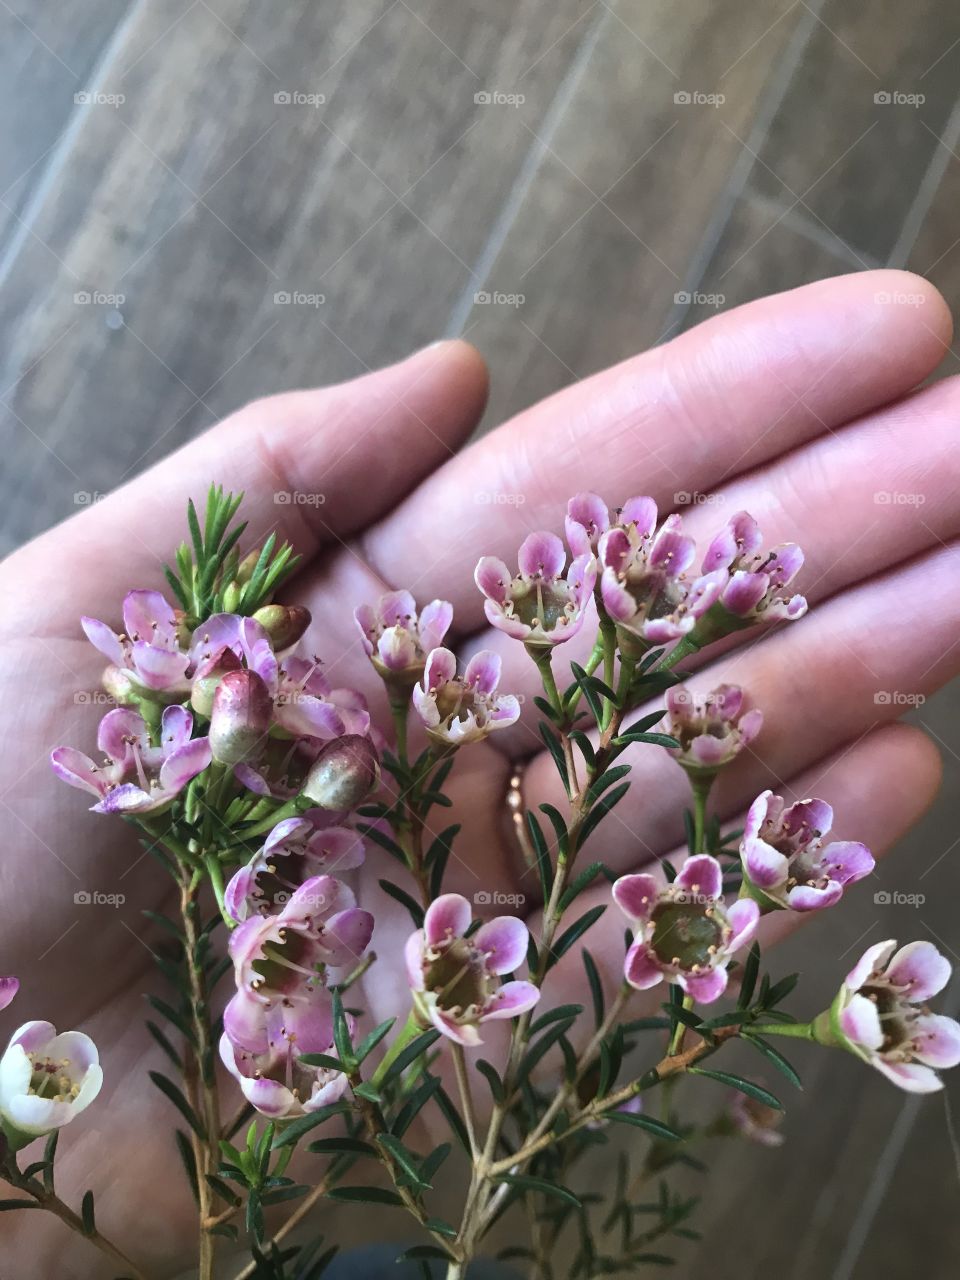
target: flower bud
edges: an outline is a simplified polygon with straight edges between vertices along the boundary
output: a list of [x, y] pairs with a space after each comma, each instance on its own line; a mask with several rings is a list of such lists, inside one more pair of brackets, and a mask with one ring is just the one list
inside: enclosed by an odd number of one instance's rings
[[311, 623], [311, 616], [308, 610], [301, 606], [285, 606], [277, 604], [270, 604], [259, 609], [252, 616], [265, 629], [275, 650], [282, 651], [294, 645], [305, 633]]
[[133, 682], [125, 671], [116, 665], [111, 664], [104, 670], [101, 681], [105, 691], [114, 701], [119, 706], [134, 706], [143, 695], [143, 690]]
[[273, 705], [267, 686], [260, 676], [250, 670], [238, 670], [223, 675], [216, 689], [211, 713], [209, 737], [213, 760], [231, 765], [250, 759], [261, 745], [269, 729]]
[[235, 613], [240, 603], [242, 595], [242, 586], [234, 580], [228, 583], [223, 592], [222, 603], [223, 611], [227, 613]]
[[335, 811], [347, 811], [358, 805], [377, 787], [380, 777], [379, 762], [375, 748], [369, 739], [360, 735], [345, 735], [326, 744], [308, 774], [302, 789], [302, 794], [320, 808]]
[[241, 667], [241, 660], [231, 648], [225, 648], [220, 656], [214, 669], [194, 680], [191, 692], [191, 706], [199, 714], [209, 718], [212, 712], [216, 691], [221, 681], [227, 673], [240, 671]]

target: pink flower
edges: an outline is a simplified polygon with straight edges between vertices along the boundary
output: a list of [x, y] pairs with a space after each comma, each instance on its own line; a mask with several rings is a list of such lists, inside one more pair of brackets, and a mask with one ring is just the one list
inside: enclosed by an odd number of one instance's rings
[[870, 1064], [898, 1086], [910, 1092], [925, 1093], [943, 1088], [936, 1071], [960, 1065], [960, 1025], [950, 1017], [930, 1013], [925, 1002], [944, 988], [951, 974], [951, 964], [929, 941], [915, 941], [897, 950], [897, 942], [891, 940], [872, 945], [848, 974], [830, 1012], [830, 1032], [840, 1044]]
[[514, 972], [525, 960], [529, 934], [522, 921], [512, 916], [495, 917], [467, 938], [471, 917], [470, 904], [459, 894], [445, 894], [434, 901], [427, 910], [423, 928], [410, 935], [405, 952], [407, 973], [414, 996], [414, 1006], [424, 1025], [431, 1023], [447, 1037], [468, 1048], [482, 1043], [477, 1027], [488, 1020], [512, 1018], [530, 1010], [540, 998], [540, 991], [532, 982], [519, 980], [500, 983], [498, 977]]
[[75, 1119], [99, 1094], [103, 1080], [96, 1044], [86, 1035], [75, 1030], [59, 1034], [49, 1022], [33, 1021], [22, 1025], [14, 1034], [0, 1062], [0, 1121], [14, 1149], [19, 1149], [34, 1139], [61, 1127]]
[[458, 678], [456, 658], [452, 652], [444, 648], [437, 648], [428, 656], [421, 684], [415, 686], [412, 696], [413, 705], [431, 738], [443, 744], [458, 746], [483, 739], [494, 731], [516, 723], [520, 715], [520, 704], [515, 696], [497, 694], [502, 659], [493, 651], [480, 651], [471, 658], [462, 677]]
[[357, 832], [344, 827], [321, 825], [327, 815], [319, 811], [310, 811], [302, 817], [285, 819], [276, 825], [248, 863], [235, 873], [225, 889], [225, 905], [231, 917], [241, 923], [254, 914], [265, 915], [285, 903], [298, 886], [293, 878], [299, 866], [309, 867], [311, 874], [343, 873], [363, 865], [365, 853], [363, 840]]
[[347, 734], [366, 735], [370, 729], [370, 718], [363, 695], [353, 690], [332, 688], [317, 660], [310, 661], [297, 657], [289, 657], [280, 665], [275, 693], [275, 721], [280, 728], [292, 736], [310, 736], [326, 741]]
[[316, 991], [326, 987], [329, 971], [352, 967], [368, 945], [373, 930], [373, 916], [355, 906], [355, 897], [346, 885], [325, 874], [305, 880], [276, 915], [250, 917], [232, 932], [228, 945], [234, 968], [237, 993], [226, 1006], [224, 1026], [233, 1043], [251, 1052], [261, 1052], [264, 1013], [282, 1003], [285, 1007], [309, 1005]]
[[87, 617], [81, 618], [81, 624], [88, 638], [100, 652], [142, 692], [180, 696], [190, 687], [186, 674], [191, 659], [180, 642], [183, 637], [182, 614], [174, 609], [160, 592], [135, 589], [127, 594], [123, 603], [124, 632], [118, 635], [103, 622]]
[[803, 552], [795, 543], [781, 544], [767, 551], [762, 550], [762, 535], [754, 518], [744, 511], [735, 514], [710, 544], [703, 562], [704, 574], [724, 569], [730, 576], [720, 596], [720, 605], [742, 625], [763, 621], [792, 620], [800, 617], [808, 610], [805, 597], [796, 594], [788, 598], [781, 594], [796, 576], [804, 562]]
[[506, 564], [496, 557], [486, 556], [480, 560], [475, 571], [475, 583], [486, 598], [484, 605], [486, 616], [491, 625], [530, 646], [549, 646], [570, 639], [581, 627], [586, 607], [591, 598], [596, 577], [596, 561], [591, 554], [577, 555], [563, 577], [566, 557], [562, 541], [552, 533], [536, 532], [529, 535], [518, 550], [519, 574], [513, 578]]
[[631, 986], [644, 991], [665, 979], [678, 983], [696, 1002], [708, 1003], [720, 998], [727, 986], [727, 964], [734, 954], [753, 939], [761, 911], [756, 903], [744, 898], [727, 907], [724, 903], [721, 865], [710, 855], [698, 855], [687, 858], [674, 883], [664, 886], [652, 875], [643, 873], [623, 876], [613, 886], [613, 898], [633, 926], [636, 937], [625, 958], [624, 977]]
[[354, 617], [362, 639], [363, 647], [377, 671], [385, 680], [410, 686], [421, 676], [428, 653], [441, 645], [452, 621], [453, 612], [452, 605], [445, 601], [433, 600], [418, 614], [415, 599], [409, 591], [401, 590], [387, 593], [381, 596], [376, 606], [362, 605], [355, 610]]
[[744, 691], [736, 685], [723, 684], [706, 695], [695, 696], [683, 685], [673, 686], [666, 691], [667, 713], [661, 725], [662, 730], [680, 741], [680, 748], [667, 748], [679, 764], [692, 771], [712, 773], [735, 758], [759, 734], [763, 718], [760, 709], [743, 712]]
[[596, 554], [600, 538], [610, 526], [609, 510], [601, 497], [591, 492], [582, 492], [569, 499], [565, 520], [565, 531], [568, 544], [574, 556]]
[[805, 799], [787, 807], [782, 798], [767, 790], [755, 800], [748, 811], [740, 848], [746, 885], [766, 910], [787, 909], [806, 911], [832, 906], [841, 898], [844, 888], [870, 874], [876, 863], [865, 844], [849, 841], [822, 843], [833, 822], [833, 807], [820, 799]]
[[783, 1113], [739, 1091], [734, 1091], [730, 1099], [727, 1113], [729, 1120], [742, 1137], [757, 1144], [773, 1148], [781, 1146], [785, 1139], [779, 1127], [783, 1119]]
[[604, 607], [623, 633], [650, 644], [660, 644], [681, 638], [692, 630], [699, 618], [716, 602], [728, 578], [724, 569], [690, 579], [689, 572], [697, 555], [694, 540], [683, 533], [681, 517], [671, 514], [657, 530], [657, 506], [651, 498], [632, 498], [621, 511], [621, 523], [607, 530], [599, 539], [599, 556], [602, 567], [601, 594]]
[[319, 992], [311, 1001], [297, 1005], [279, 1002], [263, 1013], [260, 1028], [260, 1040], [255, 1049], [240, 1047], [225, 1031], [220, 1041], [220, 1056], [225, 1066], [238, 1082], [243, 1096], [259, 1112], [271, 1118], [290, 1118], [313, 1111], [339, 1100], [348, 1087], [348, 1077], [342, 1072], [322, 1067], [309, 1067], [302, 1060], [304, 1055], [320, 1053], [335, 1057], [331, 1000], [326, 992]]
[[[57, 776], [70, 785], [85, 790], [98, 797], [98, 803], [91, 808], [96, 812], [144, 813], [158, 810], [170, 804], [188, 782], [210, 764], [211, 752], [207, 737], [191, 738], [193, 717], [183, 706], [167, 706], [162, 714], [159, 745], [153, 747], [148, 728], [142, 717], [132, 709], [120, 708], [108, 712], [101, 722], [98, 732], [98, 746], [106, 761], [100, 766], [81, 751], [68, 747], [58, 747], [50, 754], [51, 765]], [[124, 781], [132, 772], [137, 775], [137, 783]]]
[[13, 976], [0, 977], [0, 1012], [8, 1007], [16, 996], [20, 985], [19, 979]]

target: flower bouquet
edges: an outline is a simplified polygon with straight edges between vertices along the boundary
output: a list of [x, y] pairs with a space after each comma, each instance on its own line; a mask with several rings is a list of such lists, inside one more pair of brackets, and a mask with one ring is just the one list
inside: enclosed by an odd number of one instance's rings
[[[464, 1277], [505, 1213], [524, 1226], [526, 1243], [505, 1250], [514, 1265], [543, 1280], [559, 1274], [558, 1242], [570, 1277], [632, 1274], [664, 1262], [690, 1237], [696, 1202], [671, 1186], [671, 1174], [710, 1141], [735, 1136], [777, 1146], [782, 1090], [800, 1081], [779, 1043], [796, 1038], [848, 1053], [913, 1093], [940, 1089], [937, 1071], [960, 1063], [960, 1026], [927, 1006], [945, 985], [951, 966], [929, 941], [874, 943], [844, 976], [828, 1009], [803, 1008], [794, 976], [771, 973], [761, 949], [766, 920], [835, 908], [875, 864], [864, 843], [830, 838], [834, 813], [822, 799], [758, 795], [739, 830], [721, 824], [710, 807], [715, 780], [742, 752], [763, 750], [762, 712], [739, 686], [697, 687], [698, 654], [741, 630], [799, 619], [807, 602], [791, 589], [804, 561], [796, 544], [765, 548], [755, 520], [742, 511], [717, 532], [702, 558], [675, 514], [661, 520], [651, 498], [631, 498], [615, 511], [590, 492], [569, 500], [563, 532], [532, 532], [519, 547], [517, 569], [484, 555], [474, 576], [499, 648], [455, 654], [453, 607], [397, 590], [355, 608], [356, 638], [383, 684], [381, 706], [336, 683], [337, 654], [306, 652], [309, 611], [277, 600], [298, 558], [272, 536], [248, 552], [237, 497], [213, 488], [166, 573], [170, 591], [130, 590], [120, 623], [82, 618], [83, 631], [107, 662], [96, 754], [61, 745], [50, 756], [55, 775], [93, 799], [93, 811], [130, 825], [170, 888], [170, 911], [150, 913], [163, 995], [149, 994], [156, 1063], [148, 1078], [169, 1103], [170, 1133], [143, 1136], [176, 1147], [195, 1207], [197, 1275], [299, 1280], [325, 1275], [338, 1243], [315, 1227], [323, 1204], [370, 1204], [406, 1215], [401, 1256], [428, 1276]], [[31, 1020], [13, 1031], [0, 1065], [0, 1173], [10, 1191], [0, 1210], [50, 1212], [105, 1256], [103, 1275], [141, 1278], [149, 1273], [101, 1232], [92, 1191], [70, 1205], [55, 1190], [60, 1130], [93, 1112], [111, 1065], [86, 1033]], [[461, 826], [443, 821], [458, 770], [471, 789], [470, 757], [497, 735], [535, 732], [555, 770], [552, 798], [528, 807], [522, 767], [510, 767], [501, 796], [471, 791], [472, 810], [502, 823], [513, 858], [500, 887], [484, 883], [460, 852]], [[604, 861], [604, 832], [631, 785], [631, 767], [642, 752], [668, 752], [687, 779], [686, 846], [645, 872], [618, 876]], [[598, 1191], [581, 1180], [582, 1159], [600, 1146], [611, 1150], [609, 1183]], [[540, 691], [529, 706], [508, 688], [519, 663], [532, 664]], [[731, 1072], [723, 1053], [734, 1042], [755, 1053], [759, 1075]], [[436, 1207], [440, 1188], [459, 1185], [457, 1213]], [[711, 1114], [694, 1121], [687, 1093], [702, 1090]], [[0, 980], [0, 1008], [18, 994], [13, 977]]]

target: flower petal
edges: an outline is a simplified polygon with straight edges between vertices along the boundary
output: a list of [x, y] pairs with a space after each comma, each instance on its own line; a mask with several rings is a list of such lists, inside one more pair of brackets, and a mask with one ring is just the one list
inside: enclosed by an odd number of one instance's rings
[[461, 894], [449, 893], [439, 896], [427, 909], [423, 926], [426, 942], [431, 947], [455, 937], [463, 937], [471, 922], [472, 914], [469, 902]]
[[645, 942], [637, 941], [627, 951], [624, 964], [624, 977], [627, 983], [636, 989], [643, 990], [654, 986], [663, 980], [664, 974], [658, 961]]
[[629, 920], [640, 923], [648, 919], [656, 903], [660, 890], [660, 884], [653, 875], [641, 873], [622, 876], [613, 884], [612, 893], [614, 900]]
[[854, 994], [839, 1016], [839, 1023], [844, 1035], [855, 1044], [867, 1050], [876, 1051], [883, 1045], [884, 1035], [877, 1006], [873, 1001], [859, 994]]
[[950, 962], [930, 941], [920, 940], [906, 945], [895, 953], [886, 970], [886, 979], [895, 986], [903, 989], [907, 999], [914, 1003], [922, 1003], [940, 992], [946, 985], [953, 969]]
[[716, 859], [706, 853], [688, 857], [679, 872], [675, 883], [688, 893], [711, 899], [718, 899], [722, 894], [722, 870]]
[[710, 1003], [720, 998], [726, 990], [728, 979], [727, 971], [725, 967], [720, 966], [701, 974], [693, 974], [683, 973], [678, 975], [677, 981], [689, 996], [698, 1003]]
[[480, 1021], [512, 1018], [528, 1011], [536, 1005], [541, 995], [540, 989], [534, 983], [520, 980], [505, 983], [496, 991], [482, 1012]]
[[515, 916], [500, 916], [488, 922], [479, 929], [473, 940], [475, 947], [486, 955], [486, 967], [489, 972], [499, 975], [511, 973], [522, 964], [526, 956], [529, 937], [527, 926]]
[[539, 578], [548, 581], [554, 580], [562, 574], [566, 560], [566, 553], [561, 539], [553, 533], [542, 531], [537, 531], [528, 535], [520, 546], [518, 554], [518, 562], [521, 574], [528, 579]]
[[912, 1038], [914, 1043], [913, 1054], [917, 1061], [934, 1068], [947, 1069], [960, 1065], [960, 1025], [953, 1019], [943, 1015], [931, 1014], [923, 1014], [916, 1021]]

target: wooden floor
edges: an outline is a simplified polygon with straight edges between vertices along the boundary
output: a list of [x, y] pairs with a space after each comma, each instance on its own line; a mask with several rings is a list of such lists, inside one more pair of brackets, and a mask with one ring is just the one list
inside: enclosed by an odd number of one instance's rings
[[[545, 394], [741, 301], [811, 279], [888, 262], [921, 270], [960, 305], [960, 7], [928, 0], [530, 0], [164, 0], [0, 0], [0, 399], [4, 470], [0, 550], [7, 550], [111, 488], [254, 394], [352, 376], [446, 334], [466, 334], [488, 358], [494, 378], [488, 425]], [[786, 1123], [791, 1157], [736, 1146], [717, 1158], [702, 1247], [690, 1249], [680, 1271], [691, 1280], [777, 1275], [778, 1280], [888, 1280], [955, 1277], [960, 1240], [960, 1174], [947, 1094], [918, 1105], [847, 1062], [809, 1054], [808, 1086]], [[885, 908], [884, 932], [955, 939], [954, 800], [960, 775], [959, 698], [950, 692], [917, 713], [944, 748], [948, 779], [941, 805], [883, 876], [888, 887], [928, 894], [924, 910]], [[819, 926], [823, 975], [798, 946], [811, 1003], [876, 922], [876, 907], [863, 902]], [[748, 1207], [749, 1240], [731, 1238], [725, 1223]], [[322, 306], [278, 300], [291, 294], [324, 295]], [[481, 301], [490, 294], [523, 296], [520, 304]]]

